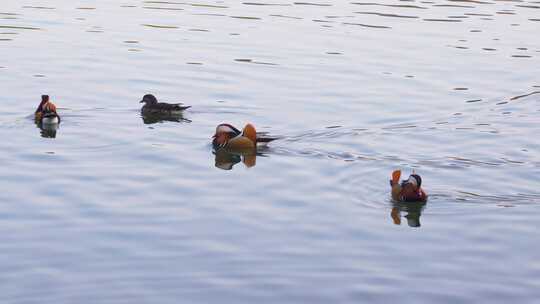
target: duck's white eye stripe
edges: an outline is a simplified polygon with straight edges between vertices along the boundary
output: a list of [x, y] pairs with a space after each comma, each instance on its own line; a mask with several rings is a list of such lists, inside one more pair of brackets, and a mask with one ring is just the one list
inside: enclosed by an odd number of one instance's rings
[[417, 180], [413, 177], [411, 175], [407, 181], [407, 183], [410, 183], [416, 186], [418, 185], [417, 182]]
[[217, 127], [216, 132], [217, 133], [223, 132], [226, 133], [235, 132], [232, 128], [226, 125], [221, 125]]

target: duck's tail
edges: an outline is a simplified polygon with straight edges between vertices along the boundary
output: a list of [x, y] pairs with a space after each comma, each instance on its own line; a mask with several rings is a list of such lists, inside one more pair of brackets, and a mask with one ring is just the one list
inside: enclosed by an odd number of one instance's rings
[[182, 104], [175, 104], [173, 108], [174, 110], [181, 111], [191, 108], [191, 106], [187, 106]]
[[256, 139], [257, 143], [268, 143], [275, 140], [280, 139], [277, 137], [273, 137], [266, 135], [260, 136], [257, 132], [257, 136]]

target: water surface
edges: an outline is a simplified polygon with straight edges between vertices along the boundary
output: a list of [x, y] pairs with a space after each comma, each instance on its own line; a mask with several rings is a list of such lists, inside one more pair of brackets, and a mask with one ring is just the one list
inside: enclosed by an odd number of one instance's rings
[[[540, 265], [537, 245], [540, 211], [540, 127], [539, 29], [540, 5], [537, 1], [248, 1], [45, 1], [7, 1], [0, 6], [0, 81], [5, 89], [0, 99], [0, 165], [0, 229], [0, 302], [5, 303], [258, 303], [482, 303], [535, 303], [540, 296]], [[250, 121], [263, 131], [282, 137], [254, 156], [214, 155], [209, 141], [216, 125], [225, 121], [240, 127]], [[430, 198], [427, 204], [400, 205], [390, 201], [388, 179], [393, 169], [420, 173]], [[141, 118], [139, 99], [148, 92], [162, 100], [193, 105], [182, 117], [163, 121]], [[50, 94], [64, 118], [58, 130], [43, 133], [30, 118], [41, 94]]]

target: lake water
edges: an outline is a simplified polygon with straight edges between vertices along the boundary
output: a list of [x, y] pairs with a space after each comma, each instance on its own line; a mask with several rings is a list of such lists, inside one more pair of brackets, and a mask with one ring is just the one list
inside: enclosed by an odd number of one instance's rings
[[[296, 2], [279, 0], [183, 2], [118, 0], [76, 1], [1, 0], [0, 9], [0, 138], [0, 303], [537, 303], [540, 296], [540, 139], [540, 2], [535, 0], [329, 1]], [[255, 160], [213, 154], [210, 142], [216, 125], [226, 121], [241, 128], [247, 122], [282, 138], [261, 149]], [[430, 197], [426, 205], [392, 203], [388, 183], [392, 170], [400, 168], [406, 176], [413, 170], [423, 176], [423, 184]], [[193, 105], [179, 121], [142, 121], [139, 101], [145, 93], [154, 93], [159, 100]], [[31, 118], [42, 94], [50, 94], [64, 119], [56, 133], [41, 132]]]

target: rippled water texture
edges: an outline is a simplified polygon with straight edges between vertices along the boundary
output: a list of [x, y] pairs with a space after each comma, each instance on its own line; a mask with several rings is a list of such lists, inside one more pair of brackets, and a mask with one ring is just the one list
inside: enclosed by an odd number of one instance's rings
[[[539, 228], [540, 208], [540, 73], [540, 2], [515, 0], [385, 1], [239, 2], [3, 0], [0, 6], [0, 148], [0, 303], [528, 303], [537, 303], [540, 296]], [[262, 131], [281, 137], [254, 155], [213, 154], [210, 139], [216, 125], [225, 121], [240, 127], [250, 121]], [[394, 204], [390, 198], [388, 180], [396, 168], [419, 173], [430, 198], [427, 204]], [[148, 92], [162, 100], [193, 105], [181, 116], [165, 120], [141, 117], [139, 99]], [[31, 119], [41, 94], [50, 94], [64, 119], [57, 130], [40, 130]]]

